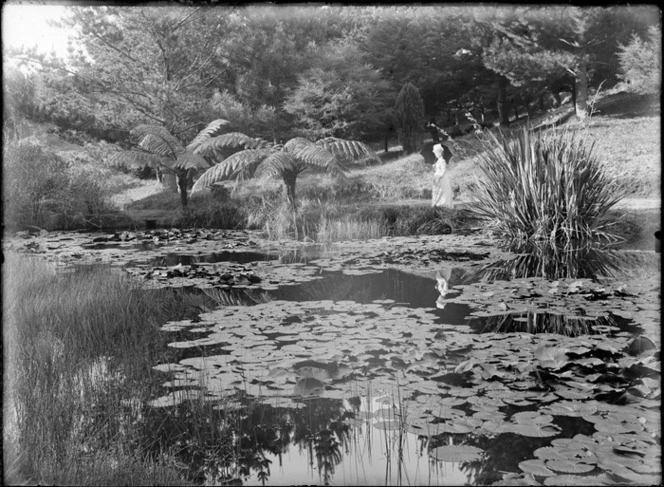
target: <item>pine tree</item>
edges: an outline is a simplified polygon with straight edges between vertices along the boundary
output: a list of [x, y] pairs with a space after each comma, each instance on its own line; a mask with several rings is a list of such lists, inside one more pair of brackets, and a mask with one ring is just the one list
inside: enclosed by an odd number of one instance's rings
[[398, 137], [405, 154], [419, 152], [422, 146], [424, 137], [423, 133], [425, 122], [423, 101], [417, 88], [410, 82], [406, 82], [397, 97], [395, 108], [395, 114]]
[[644, 43], [638, 35], [634, 34], [629, 45], [620, 45], [618, 55], [620, 63], [621, 79], [629, 85], [629, 90], [641, 94], [659, 93], [661, 86], [661, 30], [657, 27], [651, 27], [648, 33], [648, 38]]

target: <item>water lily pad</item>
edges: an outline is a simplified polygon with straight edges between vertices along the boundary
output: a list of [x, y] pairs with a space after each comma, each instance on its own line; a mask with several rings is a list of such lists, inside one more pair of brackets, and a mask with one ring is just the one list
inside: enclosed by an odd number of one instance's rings
[[551, 424], [540, 425], [536, 424], [514, 423], [507, 423], [507, 431], [524, 436], [539, 438], [555, 436], [559, 434], [561, 430], [558, 426]]
[[406, 425], [399, 421], [377, 421], [373, 426], [378, 429], [385, 430], [399, 430], [403, 428], [405, 429]]
[[430, 457], [443, 462], [469, 462], [479, 460], [481, 459], [484, 452], [485, 451], [477, 447], [462, 445], [445, 445], [432, 449], [429, 453]]
[[592, 465], [575, 461], [571, 459], [558, 459], [556, 460], [547, 460], [545, 463], [548, 468], [559, 472], [570, 473], [584, 473], [589, 472], [595, 469], [595, 465]]
[[557, 475], [559, 476], [549, 477], [544, 480], [544, 485], [549, 486], [575, 486], [598, 485], [602, 486], [607, 485], [616, 485], [614, 481], [606, 476], [586, 476], [564, 475]]
[[549, 470], [545, 465], [543, 460], [538, 460], [535, 459], [523, 461], [519, 463], [519, 468], [523, 471], [530, 474], [540, 476], [549, 476], [556, 475], [554, 471]]

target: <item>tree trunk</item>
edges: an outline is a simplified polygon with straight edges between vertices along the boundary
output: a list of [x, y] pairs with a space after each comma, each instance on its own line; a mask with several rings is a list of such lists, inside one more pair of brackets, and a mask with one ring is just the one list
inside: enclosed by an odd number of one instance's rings
[[297, 175], [290, 173], [282, 176], [283, 177], [285, 193], [293, 218], [294, 228], [296, 241], [299, 238], [297, 224], [297, 212], [296, 189], [296, 183]]
[[574, 101], [575, 113], [579, 120], [584, 120], [588, 114], [588, 84], [587, 61], [587, 56], [584, 48], [582, 49], [578, 56], [578, 64], [576, 77], [572, 92]]
[[389, 152], [389, 133], [387, 133], [384, 138], [384, 150], [386, 153]]
[[512, 107], [514, 112], [515, 118], [515, 122], [519, 120], [519, 114], [518, 107], [518, 103], [513, 100], [512, 101]]
[[498, 97], [497, 106], [500, 126], [506, 127], [509, 126], [509, 116], [507, 108], [507, 79], [501, 76], [498, 79]]
[[162, 179], [161, 181], [164, 188], [174, 192], [178, 191], [177, 179], [175, 175], [170, 172], [162, 172]]
[[177, 182], [180, 195], [181, 204], [182, 208], [186, 208], [188, 202], [187, 199], [187, 191], [188, 173], [184, 172], [177, 176]]

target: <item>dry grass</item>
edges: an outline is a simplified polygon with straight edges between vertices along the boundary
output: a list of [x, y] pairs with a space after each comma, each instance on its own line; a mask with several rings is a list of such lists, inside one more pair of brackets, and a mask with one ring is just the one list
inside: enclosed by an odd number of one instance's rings
[[609, 174], [620, 182], [627, 195], [634, 197], [653, 198], [661, 198], [661, 121], [659, 117], [643, 117], [626, 119], [603, 117], [599, 117], [591, 120], [588, 130], [590, 136], [595, 142], [595, 152]]

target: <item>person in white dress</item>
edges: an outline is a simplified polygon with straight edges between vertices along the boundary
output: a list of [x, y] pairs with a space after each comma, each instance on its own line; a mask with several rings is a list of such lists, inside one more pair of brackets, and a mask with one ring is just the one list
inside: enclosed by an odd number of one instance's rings
[[444, 156], [445, 150], [441, 144], [435, 144], [432, 150], [436, 157], [436, 161], [434, 165], [434, 170], [432, 196], [432, 207], [442, 207], [453, 208], [453, 192], [447, 166], [448, 162]]

